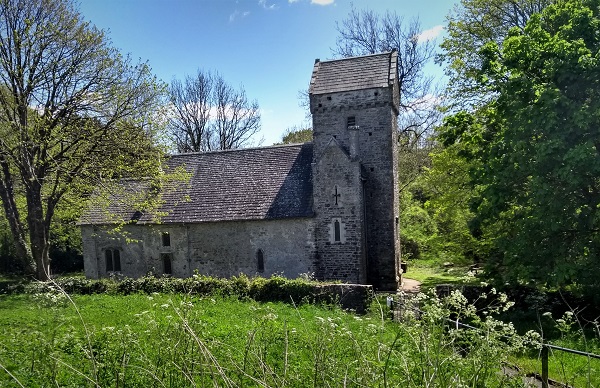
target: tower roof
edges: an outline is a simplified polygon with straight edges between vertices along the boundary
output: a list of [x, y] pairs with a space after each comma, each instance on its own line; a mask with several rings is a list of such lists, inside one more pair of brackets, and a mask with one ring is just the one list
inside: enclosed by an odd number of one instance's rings
[[326, 61], [316, 61], [314, 66], [309, 89], [309, 94], [322, 94], [374, 88], [387, 87], [392, 86], [397, 80], [397, 51], [391, 51], [391, 52]]

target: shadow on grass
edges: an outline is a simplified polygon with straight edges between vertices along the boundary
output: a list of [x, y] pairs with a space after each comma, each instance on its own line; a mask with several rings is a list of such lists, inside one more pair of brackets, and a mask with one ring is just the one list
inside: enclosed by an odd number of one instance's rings
[[443, 284], [452, 284], [459, 285], [466, 284], [463, 279], [449, 277], [441, 275], [439, 276], [430, 276], [425, 278], [422, 282], [421, 286], [422, 290], [434, 288], [438, 285]]

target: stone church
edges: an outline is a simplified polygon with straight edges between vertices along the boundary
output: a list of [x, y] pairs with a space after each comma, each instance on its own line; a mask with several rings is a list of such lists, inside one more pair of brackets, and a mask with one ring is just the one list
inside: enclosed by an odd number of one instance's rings
[[[378, 290], [396, 290], [400, 280], [397, 172], [397, 119], [399, 104], [399, 88], [397, 72], [397, 52], [393, 52], [336, 60], [315, 62], [309, 87], [310, 105], [313, 121], [313, 141], [308, 143], [211, 152], [172, 155], [165, 163], [165, 169], [181, 167], [189, 174], [191, 180], [162, 196], [159, 223], [154, 216], [122, 205], [114, 197], [107, 210], [126, 221], [119, 234], [113, 231], [106, 211], [91, 207], [81, 219], [85, 273], [90, 278], [106, 277], [113, 272], [134, 278], [149, 273], [186, 277], [197, 271], [202, 274], [223, 277], [241, 274], [268, 276], [278, 273], [291, 279], [308, 272], [321, 280], [337, 280], [350, 283], [372, 284]], [[121, 181], [120, 186], [124, 191], [141, 192], [149, 188], [141, 181]]]

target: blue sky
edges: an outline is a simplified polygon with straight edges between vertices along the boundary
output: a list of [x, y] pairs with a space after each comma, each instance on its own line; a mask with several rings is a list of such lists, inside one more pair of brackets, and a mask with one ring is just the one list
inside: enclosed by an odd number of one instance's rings
[[[315, 58], [330, 59], [337, 35], [335, 21], [342, 21], [350, 11], [352, 2], [342, 0], [81, 0], [80, 10], [84, 16], [99, 28], [106, 30], [115, 47], [126, 53], [149, 63], [157, 77], [166, 82], [195, 73], [198, 69], [218, 71], [226, 81], [236, 87], [243, 85], [249, 98], [257, 100], [261, 109], [263, 146], [279, 141], [285, 128], [305, 124], [305, 112], [298, 104], [298, 92], [307, 88]], [[358, 0], [353, 3], [356, 9], [371, 9], [382, 14], [387, 10], [395, 11], [407, 21], [414, 17], [419, 17], [422, 28], [436, 34], [444, 24], [446, 15], [458, 0]], [[427, 70], [438, 75], [442, 71], [432, 64]]]

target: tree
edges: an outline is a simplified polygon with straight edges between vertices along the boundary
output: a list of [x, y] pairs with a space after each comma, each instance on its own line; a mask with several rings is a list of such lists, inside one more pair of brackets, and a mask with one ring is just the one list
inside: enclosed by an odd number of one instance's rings
[[[76, 9], [73, 0], [4, 0], [0, 4], [0, 196], [16, 248], [17, 255], [25, 258], [38, 279], [48, 279], [50, 230], [57, 207], [68, 193], [88, 191], [97, 179], [104, 177], [117, 178], [122, 175], [157, 171], [156, 154], [150, 135], [150, 117], [160, 102], [161, 89], [144, 63], [134, 64], [112, 47], [104, 33], [85, 21]], [[16, 204], [21, 195], [25, 203], [24, 208]]]
[[239, 148], [248, 145], [260, 129], [260, 111], [257, 101], [249, 102], [243, 87], [237, 90], [230, 86], [218, 73], [209, 73], [198, 70], [196, 76], [187, 76], [184, 81], [173, 80], [170, 86], [170, 100], [172, 107], [172, 112], [169, 119], [169, 128], [179, 152], [201, 152]]
[[313, 133], [312, 128], [304, 128], [295, 126], [289, 128], [285, 130], [284, 134], [282, 136], [282, 140], [280, 144], [291, 144], [308, 142], [312, 141], [313, 137]]
[[523, 29], [511, 29], [501, 46], [491, 41], [481, 49], [483, 59], [480, 71], [488, 80], [496, 97], [478, 112], [477, 125], [458, 124], [450, 131], [457, 141], [473, 142], [474, 146], [471, 155], [479, 161], [478, 167], [472, 171], [472, 178], [483, 187], [477, 206], [477, 221], [482, 229], [493, 229], [496, 236], [494, 243], [497, 252], [492, 263], [496, 274], [505, 280], [557, 286], [575, 285], [597, 290], [596, 272], [600, 262], [600, 134], [597, 127], [600, 116], [600, 79], [598, 75], [600, 51], [600, 40], [597, 33], [600, 26], [600, 2], [596, 0], [565, 0], [550, 5], [540, 14], [532, 15]]
[[530, 16], [541, 11], [554, 0], [462, 0], [447, 17], [448, 23], [446, 27], [447, 36], [440, 45], [444, 52], [437, 57], [437, 62], [446, 64], [445, 71], [449, 78], [447, 93], [452, 99], [452, 103], [461, 108], [466, 108], [479, 105], [489, 100], [493, 88], [482, 76], [480, 70], [484, 59], [481, 50], [486, 44], [492, 42], [500, 46], [511, 28], [517, 28], [523, 30]]
[[430, 163], [427, 155], [432, 144], [429, 139], [440, 119], [440, 112], [437, 106], [439, 102], [430, 77], [425, 76], [423, 68], [432, 59], [435, 46], [433, 41], [420, 39], [421, 29], [420, 23], [415, 19], [406, 26], [402, 17], [393, 11], [380, 15], [368, 10], [357, 10], [353, 8], [347, 18], [337, 25], [338, 36], [335, 47], [332, 51], [336, 57], [349, 57], [398, 50], [398, 70], [400, 90], [400, 101], [399, 130], [401, 171], [400, 186], [402, 190], [417, 178], [423, 167]]

